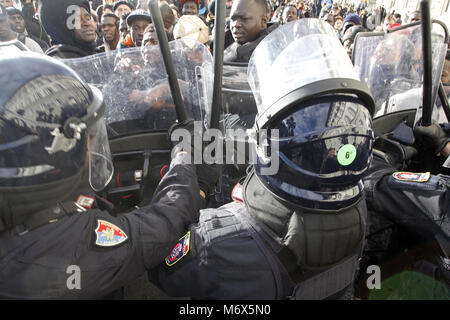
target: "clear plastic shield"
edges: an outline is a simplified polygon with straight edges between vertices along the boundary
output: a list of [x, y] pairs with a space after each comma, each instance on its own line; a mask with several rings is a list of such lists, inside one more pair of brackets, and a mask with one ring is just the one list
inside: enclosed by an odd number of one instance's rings
[[[416, 118], [420, 118], [423, 98], [423, 65], [422, 34], [421, 25], [411, 25], [411, 26], [383, 34], [359, 33], [355, 41], [354, 52], [354, 64], [359, 76], [360, 80], [367, 84], [374, 98], [376, 107], [374, 118], [390, 113], [410, 109], [418, 110]], [[433, 97], [436, 98], [447, 47], [445, 40], [445, 29], [438, 23], [432, 23], [432, 44], [433, 68], [432, 72], [433, 80]], [[433, 111], [433, 120], [442, 121], [444, 113], [437, 106]]]
[[256, 104], [260, 115], [282, 97], [297, 89], [314, 82], [321, 80], [337, 78], [359, 79], [345, 50], [337, 37], [336, 32], [327, 22], [316, 19], [300, 19], [277, 28], [262, 41], [255, 50], [249, 62], [248, 73], [248, 80], [255, 97]]
[[[140, 48], [130, 48], [91, 56], [83, 58], [62, 60], [62, 61], [76, 71], [84, 81], [96, 87], [102, 92], [106, 106], [105, 114], [104, 116], [110, 138], [138, 133], [167, 130], [177, 119], [164, 62], [158, 46], [147, 46]], [[184, 103], [188, 116], [198, 121], [203, 120], [207, 109], [212, 108], [206, 104], [210, 101], [200, 98], [210, 93], [200, 93], [200, 90], [211, 90], [213, 86], [201, 84], [205, 79], [202, 75], [211, 71], [213, 62], [211, 53], [204, 45], [199, 42], [194, 46], [187, 46], [183, 40], [177, 40], [169, 43], [176, 72]], [[202, 68], [208, 70], [208, 72], [202, 72]]]

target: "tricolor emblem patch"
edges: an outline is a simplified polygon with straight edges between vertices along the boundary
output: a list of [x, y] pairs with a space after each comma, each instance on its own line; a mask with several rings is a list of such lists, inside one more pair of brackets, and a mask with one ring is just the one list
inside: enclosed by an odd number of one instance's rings
[[98, 225], [95, 231], [96, 235], [96, 239], [95, 244], [99, 246], [114, 246], [118, 245], [122, 243], [128, 239], [127, 235], [117, 226], [109, 222], [102, 220], [98, 220]]
[[400, 181], [417, 182], [427, 182], [430, 178], [430, 172], [422, 173], [402, 172], [396, 172], [392, 175], [396, 180]]
[[178, 262], [182, 258], [189, 252], [190, 248], [190, 232], [187, 232], [187, 234], [178, 240], [178, 242], [174, 247], [170, 253], [165, 259], [166, 265], [171, 266]]

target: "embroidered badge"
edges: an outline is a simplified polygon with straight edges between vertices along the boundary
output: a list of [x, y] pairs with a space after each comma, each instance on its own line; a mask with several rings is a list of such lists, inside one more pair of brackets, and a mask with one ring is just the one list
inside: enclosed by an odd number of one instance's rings
[[180, 260], [189, 252], [190, 248], [190, 232], [187, 232], [187, 234], [178, 240], [178, 242], [174, 247], [170, 253], [165, 259], [165, 261], [168, 266], [172, 266]]
[[98, 225], [95, 230], [96, 234], [96, 240], [95, 244], [99, 246], [114, 246], [122, 243], [128, 239], [127, 235], [117, 226], [109, 222], [102, 220], [98, 220]]
[[83, 195], [79, 195], [76, 201], [76, 203], [82, 207], [86, 208], [87, 209], [91, 209], [95, 201], [95, 198], [93, 197]]
[[236, 184], [232, 191], [231, 196], [232, 200], [235, 202], [239, 203], [243, 203], [243, 190], [242, 186], [238, 183], [239, 184]]
[[430, 178], [430, 172], [422, 173], [401, 172], [396, 172], [391, 175], [397, 180], [400, 181], [419, 182], [427, 182]]

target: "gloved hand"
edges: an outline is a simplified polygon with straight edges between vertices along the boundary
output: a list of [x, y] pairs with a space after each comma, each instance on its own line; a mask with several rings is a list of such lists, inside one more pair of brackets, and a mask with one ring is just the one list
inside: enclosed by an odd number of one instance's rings
[[196, 167], [197, 174], [199, 186], [202, 191], [206, 194], [206, 196], [213, 194], [215, 186], [219, 179], [222, 171], [222, 166], [217, 164], [197, 164]]
[[414, 128], [414, 133], [422, 137], [426, 143], [430, 144], [434, 149], [436, 154], [442, 151], [442, 150], [450, 140], [445, 131], [441, 127], [438, 123], [434, 122], [429, 126], [419, 126], [419, 125]]
[[416, 156], [418, 152], [414, 147], [410, 146], [406, 146], [396, 141], [380, 136], [375, 140], [373, 153], [384, 159], [388, 163], [397, 170], [402, 170], [406, 168], [414, 157]]

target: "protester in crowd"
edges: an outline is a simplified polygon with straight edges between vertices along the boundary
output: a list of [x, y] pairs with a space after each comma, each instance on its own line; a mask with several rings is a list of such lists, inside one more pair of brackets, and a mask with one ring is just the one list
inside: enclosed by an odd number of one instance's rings
[[150, 23], [152, 23], [152, 19], [149, 12], [141, 9], [138, 9], [133, 11], [128, 15], [127, 20], [127, 24], [130, 31], [130, 35], [133, 42], [133, 46], [138, 47], [142, 46], [143, 35], [145, 30]]
[[420, 16], [420, 11], [413, 11], [410, 15], [408, 23], [412, 23], [415, 22], [420, 21], [421, 17]]
[[127, 1], [118, 1], [114, 3], [113, 7], [113, 11], [116, 16], [121, 17], [123, 14], [128, 13], [134, 10], [135, 9], [133, 5]]
[[[98, 53], [96, 39], [97, 35], [95, 25], [90, 10], [90, 5], [88, 1], [84, 0], [58, 0], [57, 2], [50, 0], [41, 0], [41, 4], [39, 13], [42, 24], [46, 31], [52, 39], [52, 47], [47, 50], [46, 54], [53, 57], [65, 58], [75, 58], [87, 56]], [[67, 9], [71, 6], [78, 6], [79, 10], [73, 12]]]
[[267, 28], [267, 8], [265, 0], [235, 0], [233, 2], [230, 14], [230, 28], [235, 42], [226, 48], [224, 54], [224, 62], [248, 62], [252, 53], [256, 47], [277, 25]]
[[12, 0], [0, 0], [0, 3], [6, 8], [14, 7], [14, 1]]
[[401, 24], [396, 22], [396, 20], [393, 14], [391, 14], [387, 16], [386, 17], [383, 24], [383, 31], [385, 31], [385, 32], [390, 29], [400, 26]]
[[161, 2], [159, 5], [160, 10], [166, 32], [168, 39], [168, 41], [172, 41], [174, 38], [172, 33], [175, 22], [175, 16], [173, 13], [173, 11], [167, 2]]
[[111, 13], [108, 13], [103, 15], [101, 22], [101, 29], [103, 37], [104, 43], [99, 49], [106, 52], [111, 51], [116, 49], [119, 43], [120, 37], [119, 25], [120, 21], [119, 17]]
[[18, 39], [25, 44], [27, 37], [34, 41], [41, 47], [43, 52], [49, 48], [48, 44], [44, 41], [33, 35], [28, 33], [26, 29], [25, 22], [22, 12], [18, 9], [14, 7], [8, 7], [6, 11], [11, 29], [18, 34]]
[[198, 15], [199, 11], [199, 0], [181, 0], [180, 3], [182, 7], [182, 11], [181, 15]]
[[180, 18], [180, 14], [179, 9], [176, 5], [172, 4], [169, 5], [172, 10], [174, 15], [176, 19], [176, 20]]
[[342, 13], [340, 8], [336, 5], [334, 5], [331, 10], [331, 14], [336, 17], [338, 16], [342, 17]]
[[121, 17], [119, 27], [120, 35], [120, 39], [119, 48], [123, 48], [132, 47], [133, 43], [131, 37], [129, 28], [127, 22], [127, 18], [129, 14], [128, 12]]
[[347, 14], [343, 21], [343, 33], [345, 34], [346, 30], [352, 26], [359, 25], [361, 25], [361, 21], [359, 15], [358, 15], [354, 13], [350, 13], [348, 14]]
[[27, 48], [31, 50], [40, 53], [44, 53], [40, 46], [36, 42], [29, 38], [25, 36], [19, 38], [17, 33], [12, 30], [7, 13], [5, 7], [1, 4], [0, 11], [0, 42], [6, 42], [16, 40], [20, 40]]
[[142, 47], [147, 46], [151, 46], [158, 45], [158, 40], [157, 36], [153, 23], [150, 23], [144, 31], [142, 45]]
[[365, 30], [361, 25], [357, 25], [349, 28], [345, 33], [342, 39], [342, 41], [343, 45], [346, 50], [349, 56], [351, 60], [354, 46], [354, 40], [358, 32], [364, 32]]
[[295, 6], [293, 5], [287, 5], [283, 10], [281, 24], [285, 24], [287, 23], [298, 19], [298, 12]]
[[338, 32], [338, 35], [343, 28], [343, 18], [340, 16], [335, 16], [335, 22], [334, 26], [335, 30]]
[[395, 13], [394, 16], [396, 23], [402, 24], [401, 14], [399, 13]]

